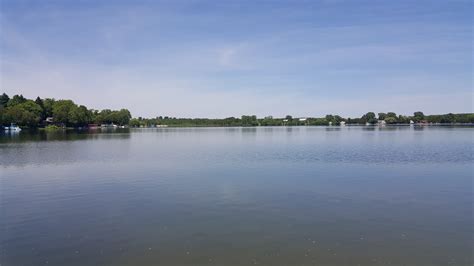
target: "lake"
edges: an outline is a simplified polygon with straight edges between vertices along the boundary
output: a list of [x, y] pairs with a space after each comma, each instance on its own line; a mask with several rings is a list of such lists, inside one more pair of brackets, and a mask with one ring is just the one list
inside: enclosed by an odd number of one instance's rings
[[108, 131], [25, 132], [0, 135], [0, 262], [1, 266], [36, 265], [287, 265], [473, 265], [473, 127], [342, 127], [183, 128], [127, 129]]

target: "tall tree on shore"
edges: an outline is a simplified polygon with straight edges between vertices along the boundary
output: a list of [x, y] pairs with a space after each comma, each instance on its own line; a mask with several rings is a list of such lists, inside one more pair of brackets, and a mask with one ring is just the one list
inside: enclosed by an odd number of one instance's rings
[[7, 106], [13, 106], [23, 103], [27, 101], [27, 99], [23, 97], [23, 95], [19, 94], [21, 95], [15, 95], [8, 101]]
[[415, 122], [419, 122], [425, 119], [424, 113], [420, 111], [416, 111], [418, 112], [414, 112], [414, 120]]
[[374, 112], [370, 112], [366, 113], [366, 114], [362, 116], [361, 120], [365, 123], [375, 124], [377, 121], [376, 116]]
[[58, 100], [53, 104], [52, 108], [54, 120], [57, 123], [61, 123], [65, 125], [71, 124], [70, 123], [70, 117], [69, 115], [72, 110], [76, 107], [75, 103], [71, 100]]
[[0, 107], [6, 107], [9, 100], [10, 100], [9, 96], [5, 93], [3, 93], [0, 97]]
[[41, 120], [47, 119], [46, 118], [46, 114], [44, 106], [44, 103], [42, 99], [38, 96], [35, 100], [35, 103], [39, 106], [40, 106], [42, 111], [41, 116]]

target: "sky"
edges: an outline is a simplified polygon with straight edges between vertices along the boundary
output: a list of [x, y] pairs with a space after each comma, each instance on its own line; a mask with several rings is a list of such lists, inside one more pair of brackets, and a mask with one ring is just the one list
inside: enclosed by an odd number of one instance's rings
[[128, 1], [74, 0], [50, 1], [0, 0], [0, 90], [10, 95], [19, 94], [32, 98], [39, 96], [43, 98], [70, 99], [94, 109], [111, 109], [128, 108], [134, 117], [172, 116], [177, 117], [223, 117], [249, 115], [281, 117], [285, 115], [318, 117], [328, 114], [358, 117], [369, 111], [408, 114], [419, 111], [429, 114], [473, 112], [473, 5], [471, 0], [430, 0], [365, 1], [351, 0], [273, 1], [212, 1], [178, 0]]

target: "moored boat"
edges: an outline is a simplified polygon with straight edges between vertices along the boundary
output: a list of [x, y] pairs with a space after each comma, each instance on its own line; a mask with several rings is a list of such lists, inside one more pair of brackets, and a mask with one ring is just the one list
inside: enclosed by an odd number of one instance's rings
[[21, 131], [21, 128], [16, 125], [17, 124], [11, 123], [11, 125], [9, 126], [4, 127], [4, 130], [7, 131], [13, 131], [17, 132]]

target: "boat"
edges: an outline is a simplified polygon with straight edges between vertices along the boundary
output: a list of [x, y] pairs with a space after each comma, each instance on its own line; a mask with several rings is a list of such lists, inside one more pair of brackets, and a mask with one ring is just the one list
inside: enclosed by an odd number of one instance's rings
[[118, 126], [112, 123], [110, 124], [101, 124], [101, 128], [117, 128]]
[[4, 127], [5, 131], [12, 131], [17, 132], [21, 131], [21, 128], [16, 125], [17, 124], [11, 123], [11, 125], [9, 126]]

